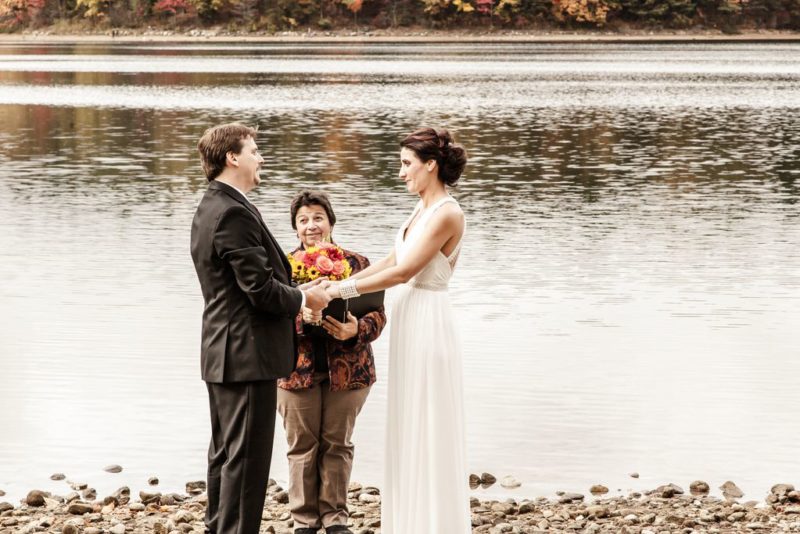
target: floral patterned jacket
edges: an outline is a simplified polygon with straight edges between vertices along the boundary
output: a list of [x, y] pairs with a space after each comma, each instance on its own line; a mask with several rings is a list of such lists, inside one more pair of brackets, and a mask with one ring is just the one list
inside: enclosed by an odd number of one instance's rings
[[[358, 319], [358, 332], [355, 337], [344, 341], [329, 339], [325, 340], [329, 371], [330, 391], [337, 391], [359, 389], [368, 387], [376, 381], [376, 373], [371, 342], [378, 338], [387, 322], [383, 307], [379, 310], [371, 312]], [[288, 378], [278, 380], [278, 387], [287, 390], [307, 389], [311, 387], [314, 373], [314, 355], [311, 337], [299, 334], [297, 346], [297, 358], [295, 370]], [[365, 257], [350, 251], [344, 250], [345, 257], [353, 269], [353, 274], [369, 266], [369, 260]], [[291, 252], [296, 252], [299, 248]]]

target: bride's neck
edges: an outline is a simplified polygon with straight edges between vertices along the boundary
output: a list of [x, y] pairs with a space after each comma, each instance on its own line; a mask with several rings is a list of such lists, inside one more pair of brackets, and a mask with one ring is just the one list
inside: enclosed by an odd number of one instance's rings
[[420, 192], [419, 196], [421, 198], [424, 209], [428, 208], [442, 198], [447, 196], [447, 192], [443, 185], [440, 187], [432, 187]]

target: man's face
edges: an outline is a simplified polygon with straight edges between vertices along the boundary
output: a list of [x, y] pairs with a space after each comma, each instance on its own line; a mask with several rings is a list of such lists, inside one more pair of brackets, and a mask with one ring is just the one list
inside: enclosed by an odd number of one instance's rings
[[242, 148], [239, 154], [232, 155], [232, 161], [238, 168], [238, 173], [247, 192], [258, 186], [261, 181], [259, 173], [264, 160], [258, 151], [258, 147], [252, 137], [247, 137], [242, 143]]

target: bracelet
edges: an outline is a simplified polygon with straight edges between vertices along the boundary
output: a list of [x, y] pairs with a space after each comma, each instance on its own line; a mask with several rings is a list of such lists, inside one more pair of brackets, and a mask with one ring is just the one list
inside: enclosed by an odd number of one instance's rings
[[346, 300], [360, 296], [356, 286], [357, 281], [353, 279], [354, 280], [345, 280], [338, 285], [339, 289], [341, 298]]

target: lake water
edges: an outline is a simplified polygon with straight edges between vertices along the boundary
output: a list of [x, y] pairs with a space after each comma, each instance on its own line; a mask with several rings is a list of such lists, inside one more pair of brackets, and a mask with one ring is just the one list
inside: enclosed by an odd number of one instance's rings
[[[470, 471], [516, 476], [524, 485], [516, 491], [478, 490], [475, 495], [551, 496], [558, 489], [586, 492], [594, 482], [625, 491], [704, 479], [714, 487], [731, 478], [750, 498], [762, 499], [773, 482], [800, 483], [800, 352], [796, 335], [800, 316], [800, 44], [539, 45], [523, 44], [358, 44], [38, 45], [0, 44], [0, 463], [0, 487], [13, 502], [33, 487], [66, 493], [66, 485], [47, 479], [54, 471], [91, 484], [103, 495], [126, 483], [138, 492], [150, 475], [160, 476], [162, 491], [182, 490], [184, 481], [204, 478], [209, 425], [206, 391], [199, 377], [200, 291], [189, 254], [189, 223], [205, 186], [193, 146], [207, 126], [235, 119], [260, 126], [265, 180], [252, 197], [286, 250], [296, 245], [287, 214], [290, 198], [304, 187], [329, 192], [339, 219], [334, 235], [341, 244], [377, 260], [391, 248], [395, 232], [415, 203], [398, 179], [398, 139], [419, 125], [447, 125], [472, 155], [463, 182], [454, 192], [469, 218], [465, 250], [450, 289], [463, 336]], [[388, 332], [375, 345], [379, 377], [356, 427], [354, 480], [381, 484]], [[271, 475], [286, 481], [284, 436], [279, 430]], [[123, 474], [107, 474], [101, 469], [112, 462], [124, 465]]]

